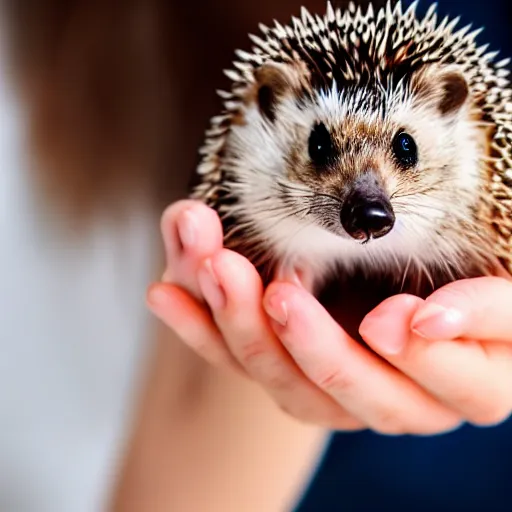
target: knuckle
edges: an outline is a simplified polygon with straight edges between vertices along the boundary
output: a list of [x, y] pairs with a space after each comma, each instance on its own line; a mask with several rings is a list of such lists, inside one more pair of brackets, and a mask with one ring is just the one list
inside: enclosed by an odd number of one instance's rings
[[246, 344], [240, 348], [237, 358], [241, 364], [252, 377], [270, 390], [276, 392], [288, 392], [294, 390], [295, 380], [286, 366], [279, 354], [274, 353], [265, 341], [257, 340]]
[[248, 367], [252, 366], [264, 356], [267, 352], [267, 347], [265, 343], [260, 339], [256, 339], [242, 344], [239, 350], [238, 358], [243, 365]]
[[331, 394], [349, 391], [354, 388], [354, 380], [350, 375], [338, 368], [326, 370], [318, 375], [318, 377], [314, 379], [318, 386], [322, 389]]

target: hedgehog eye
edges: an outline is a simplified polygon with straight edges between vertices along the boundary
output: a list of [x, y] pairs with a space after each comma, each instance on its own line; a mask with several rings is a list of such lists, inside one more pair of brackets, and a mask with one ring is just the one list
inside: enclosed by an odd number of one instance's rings
[[411, 167], [417, 164], [418, 159], [417, 146], [412, 136], [404, 132], [400, 132], [395, 137], [392, 145], [394, 154], [398, 162], [405, 167]]
[[308, 146], [309, 156], [312, 162], [317, 166], [325, 166], [331, 161], [334, 155], [334, 148], [331, 136], [326, 126], [322, 123], [319, 123], [315, 125], [310, 134]]

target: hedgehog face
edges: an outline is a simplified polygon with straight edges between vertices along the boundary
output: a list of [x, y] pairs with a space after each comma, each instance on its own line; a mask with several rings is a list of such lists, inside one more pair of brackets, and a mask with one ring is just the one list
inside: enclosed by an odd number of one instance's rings
[[[362, 87], [332, 85], [327, 89], [300, 89], [299, 77], [272, 66], [272, 80], [265, 80], [260, 87], [264, 94], [253, 94], [254, 101], [248, 105], [243, 123], [233, 127], [228, 146], [228, 161], [236, 162], [239, 196], [253, 208], [273, 202], [257, 215], [262, 230], [277, 243], [289, 239], [289, 233], [300, 233], [326, 247], [329, 236], [333, 236], [356, 254], [356, 247], [366, 246], [360, 251], [409, 257], [413, 254], [423, 254], [431, 247], [453, 247], [449, 227], [458, 228], [457, 219], [468, 219], [478, 198], [475, 192], [480, 183], [478, 133], [472, 122], [468, 87], [462, 75], [455, 69], [430, 66], [414, 74], [408, 81], [386, 88], [376, 82]], [[302, 247], [291, 249], [300, 252], [306, 240], [297, 234], [293, 240]]]
[[[302, 102], [304, 121], [286, 130], [296, 135], [286, 160], [286, 176], [291, 182], [306, 186], [325, 203], [324, 208], [318, 207], [311, 212], [318, 224], [338, 235], [364, 242], [380, 238], [392, 232], [397, 218], [402, 226], [418, 232], [418, 225], [425, 224], [424, 229], [435, 232], [440, 224], [454, 209], [452, 202], [456, 193], [460, 208], [465, 207], [464, 215], [467, 219], [476, 197], [474, 192], [478, 184], [478, 157], [474, 149], [478, 146], [470, 118], [467, 85], [462, 75], [451, 69], [439, 70], [433, 68], [414, 75], [410, 82], [387, 90], [376, 85], [342, 90], [334, 86], [327, 92], [316, 93], [309, 102]], [[284, 109], [280, 114], [286, 118], [295, 117]]]

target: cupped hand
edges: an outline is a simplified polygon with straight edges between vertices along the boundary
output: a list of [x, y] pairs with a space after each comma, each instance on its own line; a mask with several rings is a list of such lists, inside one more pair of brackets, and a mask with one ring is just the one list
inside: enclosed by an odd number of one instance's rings
[[[501, 277], [483, 277], [453, 282], [436, 291], [425, 301], [419, 301], [419, 305], [411, 319], [409, 332], [392, 331], [397, 308], [395, 306], [400, 297], [391, 298], [367, 316], [360, 329], [365, 341], [392, 364], [470, 423], [483, 426], [498, 424], [508, 418], [512, 411], [512, 316], [510, 308], [512, 301], [512, 281]], [[388, 332], [389, 336], [382, 336], [382, 332]]]
[[149, 290], [148, 303], [153, 312], [178, 334], [181, 339], [201, 356], [216, 366], [233, 369], [260, 383], [283, 410], [300, 420], [335, 429], [350, 430], [368, 428], [387, 434], [432, 434], [452, 430], [465, 421], [481, 425], [495, 424], [507, 417], [512, 407], [512, 323], [507, 320], [506, 304], [512, 297], [512, 284], [502, 278], [484, 278], [456, 282], [438, 291], [426, 300], [408, 295], [399, 295], [386, 300], [367, 316], [361, 326], [360, 333], [376, 355], [353, 340], [308, 291], [295, 282], [273, 282], [265, 291], [254, 267], [242, 256], [223, 248], [221, 224], [216, 214], [202, 204], [192, 201], [181, 201], [171, 206], [161, 219], [167, 257], [167, 268], [162, 282], [154, 284]]

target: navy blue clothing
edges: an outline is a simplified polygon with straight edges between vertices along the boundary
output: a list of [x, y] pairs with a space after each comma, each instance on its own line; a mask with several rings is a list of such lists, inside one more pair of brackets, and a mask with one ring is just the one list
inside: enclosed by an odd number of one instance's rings
[[382, 511], [403, 512], [512, 512], [512, 421], [490, 429], [466, 426], [453, 433], [429, 437], [402, 436], [398, 437], [383, 436], [369, 432], [334, 434], [323, 461], [316, 475], [296, 512], [378, 512]]
[[[449, 434], [424, 438], [411, 436], [389, 437], [367, 432], [334, 434], [323, 461], [296, 512], [378, 512], [382, 511], [405, 512], [458, 512], [512, 512], [512, 420], [493, 428], [476, 428], [468, 426]], [[512, 56], [512, 23], [511, 8], [506, 1], [442, 1], [438, 2], [438, 11], [443, 15], [461, 16], [461, 26], [472, 22], [475, 27], [487, 27], [479, 37], [480, 42], [489, 43], [492, 49], [500, 50], [501, 57]], [[430, 2], [422, 1], [417, 11], [425, 11]]]

